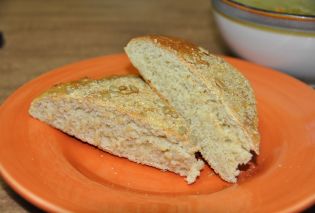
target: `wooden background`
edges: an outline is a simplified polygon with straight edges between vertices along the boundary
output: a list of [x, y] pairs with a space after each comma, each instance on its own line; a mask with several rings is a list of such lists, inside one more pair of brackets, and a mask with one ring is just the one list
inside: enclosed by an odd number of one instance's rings
[[[0, 104], [15, 90], [24, 83], [54, 68], [88, 58], [104, 55], [123, 52], [123, 48], [129, 39], [135, 36], [146, 34], [161, 34], [181, 37], [196, 43], [208, 49], [213, 53], [229, 55], [228, 50], [221, 39], [211, 13], [211, 5], [210, 0], [119, 0], [68, 0], [64, 1], [24, 0], [0, 0], [0, 29], [6, 42], [0, 50]], [[40, 212], [40, 211], [13, 192], [0, 178], [0, 212]]]
[[190, 40], [209, 49], [215, 53], [227, 53], [220, 38], [212, 17], [210, 0], [131, 0], [85, 0], [50, 1], [36, 0], [0, 0], [0, 31], [4, 33], [5, 45], [0, 51], [0, 72], [1, 76], [0, 87], [0, 103], [18, 87], [29, 80], [56, 67], [83, 59], [109, 54], [123, 52], [123, 48], [129, 39], [137, 35], [150, 34], [161, 34], [177, 36]]

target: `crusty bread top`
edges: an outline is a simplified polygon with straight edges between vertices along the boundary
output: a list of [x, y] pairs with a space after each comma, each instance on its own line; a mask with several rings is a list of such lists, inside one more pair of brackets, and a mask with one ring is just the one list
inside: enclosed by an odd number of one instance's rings
[[67, 83], [63, 83], [56, 85], [34, 100], [35, 102], [45, 98], [68, 98], [77, 99], [84, 102], [90, 101], [109, 110], [117, 111], [131, 115], [134, 119], [140, 119], [144, 122], [148, 123], [151, 127], [163, 130], [171, 133], [176, 136], [186, 138], [186, 139], [182, 141], [187, 141], [187, 131], [186, 124], [183, 118], [179, 116], [177, 112], [155, 93], [152, 90], [139, 76], [128, 75], [123, 77], [117, 76], [96, 80], [89, 79], [87, 78]]
[[206, 50], [187, 41], [181, 39], [163, 36], [156, 36], [144, 36], [135, 38], [130, 41], [130, 43], [138, 41], [144, 41], [153, 42], [162, 48], [170, 51], [177, 55], [179, 59], [183, 61], [198, 78], [203, 80], [203, 84], [210, 85], [211, 83], [210, 89], [214, 85], [223, 98], [225, 104], [235, 118], [251, 140], [251, 144], [248, 145], [257, 153], [259, 153], [259, 145], [260, 137], [258, 131], [258, 118], [256, 108], [256, 103], [253, 91], [248, 80], [236, 69], [220, 57], [215, 56], [211, 54]]

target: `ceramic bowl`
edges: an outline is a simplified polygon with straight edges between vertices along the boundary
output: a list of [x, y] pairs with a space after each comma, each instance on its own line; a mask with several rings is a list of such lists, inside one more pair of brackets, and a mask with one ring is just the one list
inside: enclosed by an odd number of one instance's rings
[[315, 16], [309, 15], [302, 15], [274, 12], [255, 8], [235, 2], [231, 0], [212, 0], [214, 17], [224, 39], [233, 51], [241, 57], [259, 64], [271, 67], [285, 72], [312, 84], [315, 84]]

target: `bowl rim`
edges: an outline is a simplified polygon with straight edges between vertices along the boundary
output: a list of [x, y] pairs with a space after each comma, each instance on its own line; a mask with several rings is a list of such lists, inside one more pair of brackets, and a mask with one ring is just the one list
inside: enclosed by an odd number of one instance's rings
[[290, 20], [301, 21], [311, 22], [315, 22], [315, 15], [303, 15], [291, 13], [286, 13], [273, 11], [259, 8], [254, 7], [244, 4], [237, 2], [235, 1], [237, 0], [219, 0], [226, 4], [237, 9], [252, 13], [259, 15], [266, 16], [274, 18]]

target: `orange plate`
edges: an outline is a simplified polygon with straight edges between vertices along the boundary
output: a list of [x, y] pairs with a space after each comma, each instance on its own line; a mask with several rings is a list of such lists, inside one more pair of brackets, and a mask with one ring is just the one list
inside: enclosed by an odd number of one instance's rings
[[1, 174], [10, 186], [25, 198], [36, 205], [48, 211], [59, 212], [63, 211], [86, 212], [96, 211], [125, 212], [141, 212], [148, 210], [155, 212], [223, 212], [267, 212], [300, 210], [314, 204], [315, 197], [315, 93], [311, 88], [288, 76], [241, 60], [227, 58], [227, 60], [241, 70], [251, 82], [256, 94], [260, 121], [261, 143], [261, 153], [256, 160], [256, 166], [252, 166], [242, 173], [237, 184], [229, 184], [219, 179], [209, 167], [205, 168], [195, 184], [187, 185], [183, 178], [174, 174], [134, 163], [98, 150], [28, 116], [28, 108], [33, 99], [56, 83], [65, 82], [85, 77], [98, 78], [114, 74], [137, 73], [125, 55], [112, 55], [89, 60], [66, 66], [45, 74], [23, 86], [7, 99], [0, 110], [0, 145]]

